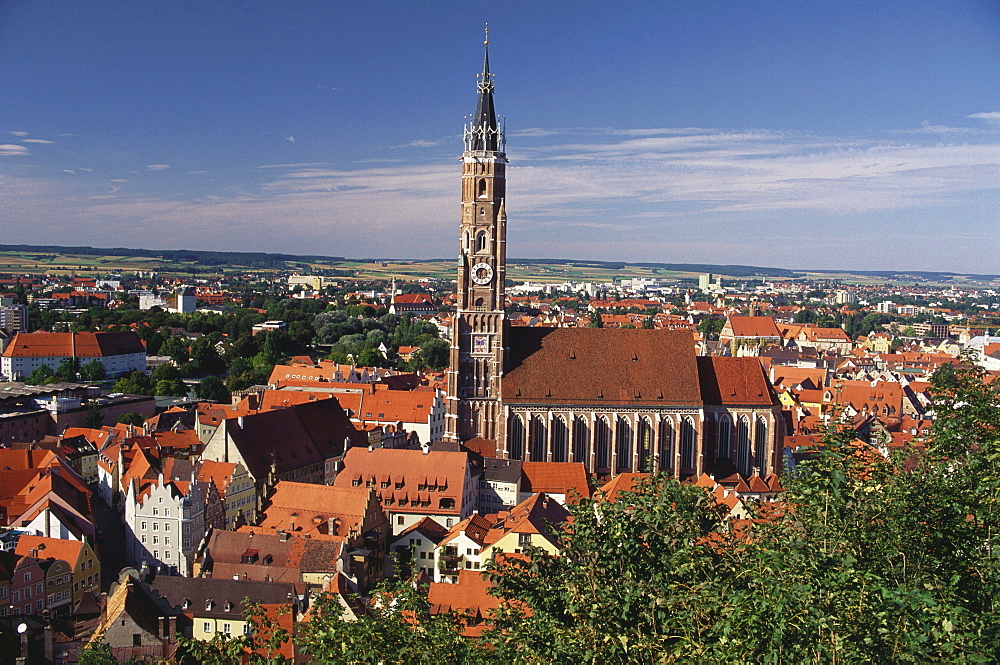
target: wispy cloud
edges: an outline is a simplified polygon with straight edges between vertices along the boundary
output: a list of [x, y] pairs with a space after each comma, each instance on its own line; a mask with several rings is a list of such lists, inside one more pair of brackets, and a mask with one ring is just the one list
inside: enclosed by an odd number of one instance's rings
[[24, 137], [29, 136], [29, 132], [19, 131], [12, 131], [8, 132], [10, 135], [20, 137]]
[[971, 114], [967, 116], [969, 118], [986, 120], [992, 122], [1000, 122], [1000, 111], [995, 111], [993, 112], [984, 112]]
[[401, 145], [393, 146], [394, 148], [425, 147], [433, 147], [441, 144], [443, 140], [435, 140], [419, 139]]
[[[911, 267], [995, 270], [995, 251], [976, 239], [995, 234], [995, 209], [1000, 200], [1000, 147], [993, 133], [939, 136], [926, 132], [871, 139], [768, 130], [727, 131], [697, 128], [580, 128], [527, 130], [535, 135], [512, 150], [508, 176], [509, 252], [522, 255], [761, 264], [799, 266], [814, 264], [818, 255], [841, 265], [885, 265], [884, 253]], [[206, 230], [224, 227], [226, 248], [356, 256], [384, 255], [418, 257], [448, 255], [457, 236], [456, 167], [450, 160], [414, 164], [380, 160], [343, 169], [327, 162], [258, 165], [258, 183], [244, 182], [208, 195], [180, 197], [132, 185], [126, 191], [77, 178], [49, 184], [41, 196], [48, 206], [37, 205], [34, 193], [5, 195], [0, 226], [23, 225], [24, 235], [54, 216], [77, 225], [54, 237], [76, 242], [80, 230], [148, 245], [150, 235], [199, 238], [206, 249]], [[871, 236], [872, 230], [893, 243], [859, 243], [852, 240]], [[0, 191], [21, 192], [7, 177]], [[962, 221], [962, 239], [947, 220]]]
[[295, 143], [295, 137], [293, 136], [285, 136], [284, 139], [285, 140], [291, 143]]
[[27, 156], [31, 154], [25, 146], [13, 144], [0, 144], [0, 156]]
[[22, 143], [43, 144], [54, 144], [55, 142], [50, 140], [29, 138], [24, 138], [26, 139], [22, 139]]
[[171, 166], [166, 164], [151, 164], [146, 166], [146, 169], [150, 171], [162, 171], [167, 170], [171, 168]]

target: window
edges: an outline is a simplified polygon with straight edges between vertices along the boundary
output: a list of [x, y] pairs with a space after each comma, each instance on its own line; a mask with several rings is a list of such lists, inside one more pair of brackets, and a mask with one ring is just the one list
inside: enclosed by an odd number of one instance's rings
[[42, 583], [36, 583], [35, 588], [35, 594], [40, 596], [43, 592], [43, 587]]
[[146, 534], [142, 534], [141, 537], [141, 541], [143, 544], [147, 543], [147, 536]]
[[231, 634], [231, 623], [227, 622], [223, 624], [223, 633], [227, 634]]
[[20, 599], [20, 592], [16, 590], [12, 592], [11, 598], [13, 602], [18, 602]]
[[171, 556], [172, 552], [170, 550], [166, 550], [165, 553], [165, 559], [167, 560], [169, 560], [173, 557]]
[[399, 515], [397, 518], [397, 525], [404, 525], [405, 520], [403, 515]]
[[164, 526], [164, 531], [170, 531], [170, 524], [168, 523], [166, 523], [162, 526]]
[[141, 524], [141, 530], [145, 530], [149, 527], [147, 527], [147, 523], [146, 521], [142, 521]]
[[26, 572], [23, 577], [23, 581], [26, 582], [30, 582], [31, 578], [31, 574], [30, 572]]
[[212, 629], [211, 623], [207, 621], [203, 622], [203, 632], [208, 633], [213, 632]]
[[154, 535], [153, 538], [153, 544], [159, 544], [159, 537], [158, 535]]
[[153, 507], [152, 510], [152, 514], [153, 516], [157, 516], [159, 515], [159, 511], [158, 507]]
[[242, 627], [242, 631], [244, 635], [249, 635], [251, 626], [250, 622], [245, 622]]
[[132, 643], [133, 647], [138, 647], [142, 646], [141, 635], [140, 633], [133, 633], [132, 638]]
[[154, 531], [158, 531], [159, 529], [159, 523], [155, 522], [154, 522], [152, 526], [152, 530]]
[[29, 599], [31, 596], [31, 587], [29, 586], [25, 587], [23, 591], [23, 595], [24, 599]]
[[518, 544], [523, 547], [531, 545], [531, 533], [519, 533], [518, 536]]

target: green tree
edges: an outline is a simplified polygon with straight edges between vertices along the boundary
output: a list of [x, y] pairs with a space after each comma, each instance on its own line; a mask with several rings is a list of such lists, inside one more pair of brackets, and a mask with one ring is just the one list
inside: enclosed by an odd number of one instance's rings
[[135, 426], [142, 426], [146, 419], [140, 414], [134, 411], [130, 411], [125, 413], [124, 413], [118, 418], [117, 422], [120, 424], [129, 424]]
[[154, 392], [155, 396], [171, 396], [184, 397], [188, 395], [188, 390], [184, 384], [180, 379], [174, 379], [172, 380], [162, 380], [155, 383]]
[[590, 317], [590, 322], [589, 327], [594, 328], [603, 328], [604, 324], [600, 310], [595, 310]]
[[116, 392], [133, 395], [153, 395], [153, 389], [151, 381], [149, 377], [141, 371], [136, 370], [120, 378], [116, 382], [114, 388]]
[[34, 370], [32, 372], [29, 376], [24, 379], [24, 383], [31, 385], [43, 385], [51, 382], [54, 380], [55, 374], [51, 368], [46, 364], [42, 364]]
[[80, 368], [80, 373], [83, 380], [90, 382], [99, 382], [107, 379], [107, 374], [104, 366], [101, 361], [95, 359], [83, 364]]
[[228, 403], [231, 398], [229, 390], [227, 390], [225, 382], [219, 378], [212, 375], [201, 380], [196, 388], [196, 393], [199, 399], [219, 403]]
[[432, 339], [426, 341], [420, 345], [419, 355], [422, 362], [425, 366], [433, 370], [440, 370], [448, 367], [450, 360], [450, 345], [446, 340], [440, 339]]
[[92, 429], [99, 429], [102, 427], [104, 418], [101, 405], [96, 402], [92, 401], [87, 404], [87, 412], [85, 422], [85, 426]]
[[80, 370], [80, 364], [78, 359], [74, 358], [66, 358], [60, 363], [55, 372], [55, 376], [58, 380], [63, 381], [72, 382], [77, 380], [77, 375]]

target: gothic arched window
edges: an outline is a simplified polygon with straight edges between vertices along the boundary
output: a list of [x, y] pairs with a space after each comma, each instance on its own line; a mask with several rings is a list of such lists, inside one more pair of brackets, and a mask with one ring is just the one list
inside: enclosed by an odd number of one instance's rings
[[750, 428], [749, 421], [746, 416], [741, 416], [738, 422], [737, 431], [737, 464], [738, 470], [742, 475], [746, 476], [750, 475], [751, 467]]
[[607, 470], [610, 468], [610, 447], [611, 431], [606, 417], [601, 416], [595, 424], [594, 440], [595, 454], [595, 468]]
[[525, 430], [523, 422], [519, 415], [513, 414], [509, 417], [507, 438], [508, 440], [508, 454], [511, 459], [523, 460], [525, 447]]
[[639, 457], [637, 470], [642, 472], [651, 471], [650, 467], [650, 461], [654, 453], [653, 432], [652, 426], [648, 418], [642, 417], [638, 423], [638, 435], [637, 440]]
[[756, 434], [755, 432], [757, 459], [757, 465], [763, 475], [767, 471], [767, 457], [766, 452], [768, 449], [768, 427], [764, 418], [758, 418], [756, 425]]
[[617, 470], [632, 470], [633, 434], [631, 425], [629, 421], [626, 417], [619, 417], [616, 426], [616, 440]]
[[578, 462], [582, 462], [588, 470], [590, 470], [589, 447], [589, 432], [587, 424], [583, 417], [578, 417], [574, 420], [573, 427], [573, 461]]
[[731, 454], [731, 421], [728, 415], [723, 415], [719, 422], [716, 455], [716, 459], [729, 459]]
[[659, 429], [659, 470], [672, 470], [674, 467], [674, 430], [673, 421], [669, 418], [665, 418], [660, 422]]
[[476, 238], [476, 253], [482, 253], [487, 251], [488, 241], [488, 234], [482, 230], [477, 233]]
[[546, 452], [547, 436], [546, 425], [538, 415], [532, 417], [530, 424], [529, 441], [530, 447], [531, 461], [547, 461], [547, 457]]
[[477, 198], [487, 198], [487, 183], [486, 179], [479, 179], [478, 184]]
[[696, 431], [694, 421], [689, 417], [685, 417], [681, 423], [681, 440], [680, 444], [681, 462], [681, 466], [682, 470], [690, 470], [695, 468], [695, 439]]
[[552, 462], [565, 462], [567, 454], [568, 432], [566, 424], [564, 420], [561, 416], [555, 416], [552, 422]]

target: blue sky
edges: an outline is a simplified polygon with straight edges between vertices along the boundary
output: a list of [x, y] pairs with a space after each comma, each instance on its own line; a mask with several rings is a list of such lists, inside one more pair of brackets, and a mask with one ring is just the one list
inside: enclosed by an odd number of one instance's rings
[[508, 255], [522, 257], [759, 264], [790, 268], [998, 271], [1000, 249], [1000, 1], [886, 2], [435, 2], [48, 2], [27, 0], [0, 5], [0, 242], [263, 251], [366, 257], [447, 258], [457, 253], [461, 123], [475, 108], [475, 79], [482, 62], [482, 24], [489, 20], [497, 108], [508, 124]]

